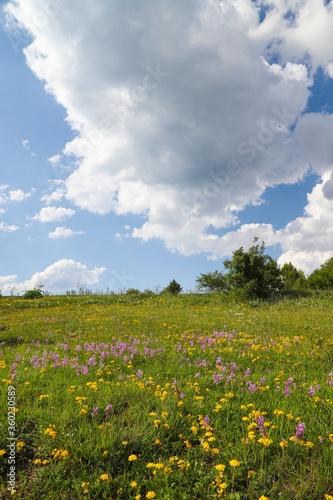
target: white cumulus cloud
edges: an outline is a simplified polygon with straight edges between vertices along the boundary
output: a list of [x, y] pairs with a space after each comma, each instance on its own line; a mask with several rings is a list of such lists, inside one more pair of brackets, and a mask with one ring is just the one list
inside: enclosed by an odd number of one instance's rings
[[72, 229], [64, 227], [65, 226], [59, 226], [53, 231], [48, 233], [48, 237], [52, 239], [67, 238], [77, 235], [86, 234], [82, 231], [73, 231]]
[[[25, 49], [28, 66], [67, 111], [67, 120], [76, 133], [75, 139], [64, 145], [63, 150], [48, 160], [55, 166], [64, 155], [74, 159], [75, 170], [64, 179], [64, 195], [79, 208], [100, 214], [108, 213], [141, 215], [143, 222], [132, 230], [132, 236], [144, 240], [160, 238], [170, 250], [188, 255], [202, 251], [214, 258], [229, 254], [239, 244], [246, 243], [254, 231], [268, 243], [281, 245], [283, 252], [306, 252], [313, 263], [313, 251], [324, 255], [331, 249], [328, 236], [317, 237], [318, 224], [325, 222], [325, 233], [332, 235], [333, 218], [310, 211], [318, 204], [331, 215], [331, 206], [326, 204], [331, 191], [329, 182], [321, 195], [317, 186], [309, 198], [306, 217], [292, 221], [282, 231], [263, 225], [238, 227], [237, 213], [248, 205], [258, 203], [267, 187], [296, 183], [310, 171], [317, 172], [322, 181], [333, 166], [332, 115], [306, 112], [315, 73], [320, 66], [332, 77], [333, 43], [333, 8], [320, 0], [273, 0], [269, 1], [229, 0], [221, 2], [214, 0], [137, 0], [133, 2], [114, 1], [54, 2], [52, 9], [38, 0], [14, 0], [6, 7], [12, 23], [18, 23], [29, 31], [34, 41]], [[34, 217], [42, 222], [60, 220], [71, 215], [70, 209], [47, 207]], [[230, 232], [219, 236], [220, 228]]]
[[41, 284], [44, 285], [44, 289], [56, 293], [63, 293], [67, 290], [74, 289], [78, 283], [89, 285], [97, 284], [101, 275], [107, 269], [102, 267], [90, 269], [84, 264], [73, 260], [64, 258], [47, 267], [44, 271], [37, 272], [28, 280], [20, 283], [13, 281], [14, 276], [4, 277], [1, 281], [3, 288], [2, 293], [6, 294], [10, 293], [10, 289], [14, 287], [19, 294], [27, 290], [32, 289]]
[[44, 207], [32, 219], [37, 220], [43, 223], [47, 222], [51, 222], [60, 221], [73, 216], [75, 214], [75, 210], [62, 207], [57, 207], [50, 206]]

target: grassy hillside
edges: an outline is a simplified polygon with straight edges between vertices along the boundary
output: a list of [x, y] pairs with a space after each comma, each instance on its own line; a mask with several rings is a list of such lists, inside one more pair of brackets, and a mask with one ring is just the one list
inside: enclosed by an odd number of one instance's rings
[[138, 297], [124, 296], [49, 297], [33, 301], [13, 298], [0, 298], [0, 357], [1, 403], [0, 436], [0, 498], [99, 499], [249, 499], [333, 499], [333, 294], [322, 293], [307, 298], [280, 301], [274, 304], [248, 303], [212, 295], [194, 295]]

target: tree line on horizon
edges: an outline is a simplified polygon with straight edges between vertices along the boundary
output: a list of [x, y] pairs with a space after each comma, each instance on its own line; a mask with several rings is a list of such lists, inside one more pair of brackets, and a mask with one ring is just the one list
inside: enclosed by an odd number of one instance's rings
[[[333, 289], [333, 257], [329, 259], [307, 277], [303, 271], [297, 268], [290, 262], [280, 267], [275, 259], [265, 253], [265, 243], [258, 244], [258, 237], [254, 237], [252, 246], [246, 252], [242, 246], [233, 252], [231, 259], [226, 259], [223, 263], [226, 272], [216, 270], [212, 272], [202, 273], [196, 277], [196, 289], [201, 293], [234, 293], [239, 296], [249, 299], [268, 299], [279, 294], [292, 295], [303, 295], [311, 290], [328, 290]], [[93, 292], [83, 284], [77, 283], [77, 290], [68, 290], [64, 295], [146, 295], [166, 294], [177, 295], [182, 292], [182, 287], [174, 278], [163, 290], [159, 291], [144, 290], [143, 292], [135, 288], [123, 289], [117, 293], [112, 290]], [[51, 294], [42, 290], [43, 285], [39, 284], [34, 289], [25, 291], [22, 297], [28, 299], [37, 299]]]
[[228, 271], [225, 273], [215, 271], [203, 274], [196, 278], [197, 288], [204, 292], [212, 293], [230, 292], [235, 291], [247, 298], [262, 299], [266, 299], [278, 293], [295, 291], [302, 292], [312, 289], [333, 289], [333, 257], [313, 271], [307, 278], [302, 270], [298, 269], [290, 262], [284, 264], [281, 268], [278, 264], [272, 257], [265, 253], [265, 243], [258, 244], [258, 237], [255, 237], [252, 245], [247, 252], [241, 247], [233, 252], [232, 258], [224, 261], [224, 268]]

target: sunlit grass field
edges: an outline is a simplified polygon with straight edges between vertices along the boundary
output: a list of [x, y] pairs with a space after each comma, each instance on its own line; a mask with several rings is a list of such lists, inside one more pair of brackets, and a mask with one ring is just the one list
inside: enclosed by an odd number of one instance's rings
[[[333, 294], [323, 293], [296, 300], [282, 300], [273, 304], [251, 303], [215, 295], [129, 296], [46, 297], [33, 301], [13, 297], [0, 299], [0, 370], [1, 404], [0, 437], [0, 498], [90, 499], [219, 499], [333, 499]], [[8, 490], [11, 452], [9, 448], [8, 387], [15, 395], [15, 488]]]

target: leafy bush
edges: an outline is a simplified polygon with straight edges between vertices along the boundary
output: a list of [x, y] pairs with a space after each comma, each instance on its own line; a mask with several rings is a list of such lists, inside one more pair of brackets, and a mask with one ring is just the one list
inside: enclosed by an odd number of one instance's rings
[[41, 290], [36, 288], [35, 289], [29, 290], [24, 293], [22, 297], [22, 298], [27, 299], [38, 299], [43, 297], [43, 294]]

